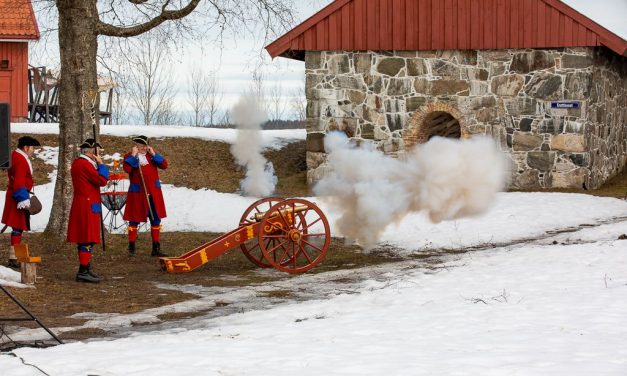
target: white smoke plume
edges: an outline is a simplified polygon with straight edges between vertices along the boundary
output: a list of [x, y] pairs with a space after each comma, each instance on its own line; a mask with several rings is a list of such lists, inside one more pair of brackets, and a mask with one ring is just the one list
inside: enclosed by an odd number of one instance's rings
[[436, 222], [480, 214], [486, 210], [493, 201], [497, 192], [503, 189], [506, 179], [506, 164], [504, 155], [498, 150], [493, 140], [486, 137], [474, 137], [468, 140], [456, 140], [437, 137], [407, 153], [402, 160], [387, 156], [370, 146], [358, 147], [350, 145], [346, 136], [338, 131], [326, 135], [325, 144], [331, 172], [314, 186], [314, 192], [341, 213], [336, 226], [346, 238], [354, 240], [367, 249], [373, 247], [377, 243], [387, 226], [397, 222], [410, 213], [424, 210], [432, 222]]
[[245, 177], [240, 183], [241, 189], [245, 195], [257, 197], [263, 197], [271, 195], [274, 191], [277, 182], [272, 163], [267, 161], [262, 154], [263, 148], [261, 130], [261, 125], [267, 120], [267, 116], [260, 104], [253, 96], [243, 96], [232, 109], [233, 119], [238, 129], [237, 135], [235, 143], [231, 147], [231, 152], [238, 164], [246, 169]]

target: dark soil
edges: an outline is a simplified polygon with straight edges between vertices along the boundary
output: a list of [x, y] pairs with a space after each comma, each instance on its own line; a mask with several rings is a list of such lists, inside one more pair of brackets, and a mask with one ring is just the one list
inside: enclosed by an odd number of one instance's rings
[[[168, 274], [160, 269], [158, 259], [150, 257], [150, 234], [140, 233], [138, 241], [138, 256], [129, 259], [126, 249], [127, 241], [125, 236], [108, 234], [106, 254], [98, 245], [92, 260], [94, 271], [104, 278], [103, 282], [94, 285], [75, 282], [78, 263], [75, 249], [69, 244], [58, 250], [47, 247], [44, 234], [26, 233], [24, 241], [28, 243], [32, 254], [43, 258], [38, 267], [38, 280], [34, 289], [7, 288], [21, 300], [47, 325], [52, 327], [81, 325], [85, 320], [68, 317], [76, 313], [86, 312], [107, 313], [135, 313], [146, 309], [175, 303], [195, 298], [195, 296], [176, 291], [156, 288], [154, 283], [189, 284], [208, 286], [246, 286], [250, 284], [282, 279], [286, 275], [280, 272], [266, 274], [252, 273], [258, 268], [248, 260], [237, 247], [197, 270], [187, 274]], [[358, 247], [344, 245], [343, 239], [333, 239], [326, 259], [307, 273], [319, 273], [340, 268], [347, 269], [380, 264], [396, 260], [386, 255], [363, 254]], [[164, 233], [162, 240], [163, 251], [173, 255], [182, 254], [214, 238], [219, 234], [208, 233]], [[0, 293], [0, 316], [7, 317], [21, 316], [19, 309], [4, 295]], [[82, 330], [62, 334], [62, 338], [74, 340], [104, 336], [103, 330]], [[193, 313], [167, 314], [159, 316], [163, 320], [173, 320], [203, 315], [203, 311]], [[279, 291], [270, 293], [278, 296], [288, 296], [290, 292]], [[8, 235], [0, 235], [0, 243], [8, 244]], [[7, 260], [6, 250], [0, 251], [0, 260]], [[224, 279], [225, 275], [238, 278]]]

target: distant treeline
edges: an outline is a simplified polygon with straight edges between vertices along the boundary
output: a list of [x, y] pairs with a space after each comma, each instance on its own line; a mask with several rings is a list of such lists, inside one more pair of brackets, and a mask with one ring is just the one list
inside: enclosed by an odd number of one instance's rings
[[[287, 129], [303, 129], [306, 127], [306, 123], [304, 121], [292, 120], [272, 120], [266, 122], [262, 124], [262, 129], [266, 130]], [[209, 127], [213, 128], [236, 128], [236, 125], [232, 124], [217, 124]]]

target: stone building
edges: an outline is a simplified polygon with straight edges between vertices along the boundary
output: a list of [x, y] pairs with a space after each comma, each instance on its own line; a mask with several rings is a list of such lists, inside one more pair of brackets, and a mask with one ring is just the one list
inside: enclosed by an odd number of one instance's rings
[[273, 58], [279, 56], [305, 61], [307, 109], [307, 161], [309, 182], [317, 181], [327, 170], [323, 139], [327, 131], [342, 130], [356, 143], [371, 142], [386, 153], [396, 156], [435, 135], [462, 138], [477, 134], [487, 134], [495, 138], [511, 158], [511, 187], [525, 189], [556, 188], [595, 189], [622, 170], [627, 160], [627, 41], [557, 0], [337, 0], [265, 48]]

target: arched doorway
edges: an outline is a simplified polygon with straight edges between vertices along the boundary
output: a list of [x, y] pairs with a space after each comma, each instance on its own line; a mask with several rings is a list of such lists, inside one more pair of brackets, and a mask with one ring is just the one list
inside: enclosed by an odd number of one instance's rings
[[411, 150], [414, 145], [424, 143], [435, 136], [451, 138], [467, 138], [469, 135], [462, 115], [451, 103], [440, 101], [438, 102], [430, 103], [423, 106], [414, 113], [408, 122], [408, 126], [404, 133], [403, 137], [405, 150]]
[[461, 127], [459, 121], [450, 113], [443, 111], [434, 111], [426, 116], [424, 122], [423, 127], [425, 134], [426, 141], [430, 140], [433, 137], [438, 136], [448, 138], [454, 138], [459, 139], [461, 136]]

